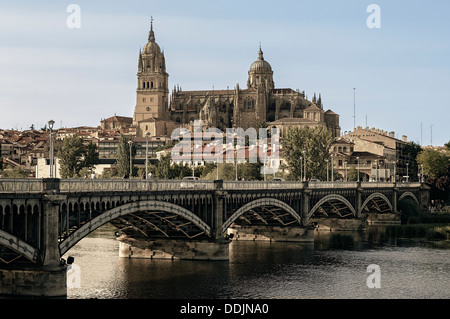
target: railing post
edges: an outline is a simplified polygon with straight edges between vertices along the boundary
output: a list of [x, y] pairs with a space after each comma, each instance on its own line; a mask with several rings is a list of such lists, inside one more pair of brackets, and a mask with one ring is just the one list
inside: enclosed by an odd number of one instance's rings
[[225, 210], [225, 199], [226, 191], [223, 190], [223, 180], [214, 180], [214, 209], [212, 219], [214, 222], [212, 229], [213, 231], [213, 235], [216, 240], [220, 240], [223, 239], [223, 235], [222, 230], [224, 220]]
[[362, 194], [363, 190], [361, 185], [361, 181], [357, 181], [356, 194], [356, 205], [355, 209], [356, 213], [356, 218], [360, 218], [361, 216], [362, 210], [361, 212], [362, 198]]
[[398, 190], [397, 183], [395, 182], [393, 183], [393, 187], [392, 204], [393, 212], [398, 212]]
[[301, 217], [303, 226], [307, 226], [309, 222], [309, 218], [308, 217], [310, 209], [310, 203], [311, 189], [308, 188], [308, 182], [303, 182], [303, 187], [301, 199]]

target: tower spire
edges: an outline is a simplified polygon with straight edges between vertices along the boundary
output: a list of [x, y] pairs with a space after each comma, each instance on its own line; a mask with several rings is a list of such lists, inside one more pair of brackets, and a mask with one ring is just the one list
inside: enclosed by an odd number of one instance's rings
[[151, 15], [151, 25], [149, 35], [149, 39], [148, 37], [149, 42], [155, 42], [155, 38], [153, 28], [153, 18]]
[[259, 46], [258, 59], [260, 60], [264, 60], [262, 48], [261, 50], [261, 42], [259, 42]]

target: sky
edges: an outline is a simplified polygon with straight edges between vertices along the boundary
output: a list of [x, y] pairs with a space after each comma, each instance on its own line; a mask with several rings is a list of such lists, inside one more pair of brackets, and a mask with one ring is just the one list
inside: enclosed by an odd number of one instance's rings
[[[320, 92], [325, 110], [330, 109], [339, 114], [342, 133], [352, 130], [355, 124], [394, 132], [397, 138], [407, 135], [408, 140], [424, 145], [442, 145], [450, 140], [450, 18], [450, 0], [381, 0], [249, 1], [243, 0], [151, 1], [62, 1], [0, 0], [0, 128], [25, 130], [32, 126], [41, 128], [51, 119], [55, 121], [55, 127], [98, 126], [102, 119], [115, 115], [132, 117], [136, 100], [138, 53], [147, 41], [152, 16], [156, 41], [164, 51], [169, 79], [169, 91], [177, 84], [184, 90], [232, 89], [237, 85], [246, 89], [249, 66], [257, 59], [260, 42], [266, 60], [273, 66], [275, 87], [304, 91], [309, 99]], [[71, 28], [75, 11], [67, 10], [72, 3], [79, 6], [79, 27]], [[371, 4], [377, 4], [379, 11], [367, 10]]]

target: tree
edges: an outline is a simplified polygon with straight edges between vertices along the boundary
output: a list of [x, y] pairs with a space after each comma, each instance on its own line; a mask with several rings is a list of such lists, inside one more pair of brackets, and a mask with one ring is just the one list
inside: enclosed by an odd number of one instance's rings
[[449, 162], [449, 156], [445, 153], [432, 149], [426, 149], [422, 151], [417, 155], [417, 162], [421, 165], [423, 165], [423, 169], [424, 175], [428, 175], [429, 177], [436, 178], [444, 173]]
[[417, 158], [418, 154], [422, 151], [422, 147], [418, 144], [414, 142], [410, 142], [406, 143], [403, 149], [403, 155], [406, 157], [409, 164], [409, 170], [408, 174], [411, 178], [410, 177], [410, 181], [417, 181], [418, 179], [418, 175], [419, 171], [418, 167]]
[[96, 145], [91, 142], [87, 145], [83, 145], [83, 139], [76, 136], [69, 136], [64, 139], [62, 145], [58, 149], [58, 155], [60, 162], [60, 174], [62, 178], [73, 178], [83, 176], [89, 171], [99, 162], [99, 156]]
[[64, 139], [62, 146], [58, 149], [58, 154], [60, 165], [60, 174], [62, 178], [73, 178], [78, 176], [79, 172], [83, 166], [82, 163], [82, 158], [84, 150], [84, 147], [82, 138], [75, 136], [69, 136]]
[[[132, 141], [131, 137], [121, 134], [119, 141], [118, 146], [116, 153], [116, 162], [115, 164], [117, 172], [119, 176], [129, 176], [130, 172], [130, 147], [129, 142]], [[136, 153], [136, 149], [133, 143], [131, 149], [131, 156], [133, 157]]]
[[83, 167], [85, 167], [91, 169], [97, 164], [99, 163], [99, 154], [97, 146], [91, 141], [84, 147], [83, 154]]
[[167, 155], [162, 156], [155, 166], [155, 178], [160, 179], [168, 179], [169, 177], [169, 172], [171, 164], [171, 158], [170, 154], [165, 154]]
[[351, 165], [348, 173], [348, 181], [358, 181], [358, 172], [355, 166], [356, 165]]
[[305, 156], [306, 158], [306, 178], [317, 178], [322, 180], [326, 179], [327, 173], [326, 175], [327, 166], [326, 159], [329, 159], [329, 150], [334, 141], [330, 131], [322, 126], [317, 126], [313, 128], [300, 128], [296, 127], [290, 128], [286, 136], [282, 141], [283, 151], [283, 156], [286, 160], [289, 166], [290, 173], [293, 175], [293, 180], [302, 180], [301, 171], [304, 175]]

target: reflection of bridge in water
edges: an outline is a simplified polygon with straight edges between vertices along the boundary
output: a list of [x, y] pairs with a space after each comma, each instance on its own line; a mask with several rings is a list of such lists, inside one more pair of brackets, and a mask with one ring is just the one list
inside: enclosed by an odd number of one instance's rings
[[[65, 281], [65, 272], [59, 271], [61, 257], [75, 244], [94, 230], [109, 222], [119, 228], [120, 252], [123, 257], [157, 257], [157, 252], [162, 251], [178, 258], [219, 260], [228, 259], [228, 246], [231, 236], [238, 239], [255, 239], [262, 238], [284, 241], [312, 241], [312, 223], [330, 227], [330, 221], [357, 223], [364, 219], [370, 211], [380, 214], [396, 213], [398, 202], [405, 197], [410, 197], [420, 205], [426, 206], [429, 198], [429, 189], [419, 183], [363, 183], [321, 182], [313, 183], [291, 182], [168, 181], [156, 180], [117, 180], [2, 179], [0, 183], [0, 267], [7, 276], [18, 277], [17, 272], [26, 269], [51, 269], [59, 280]], [[3, 293], [9, 293], [8, 289], [17, 289], [3, 285]], [[56, 289], [56, 295], [66, 288]]]

